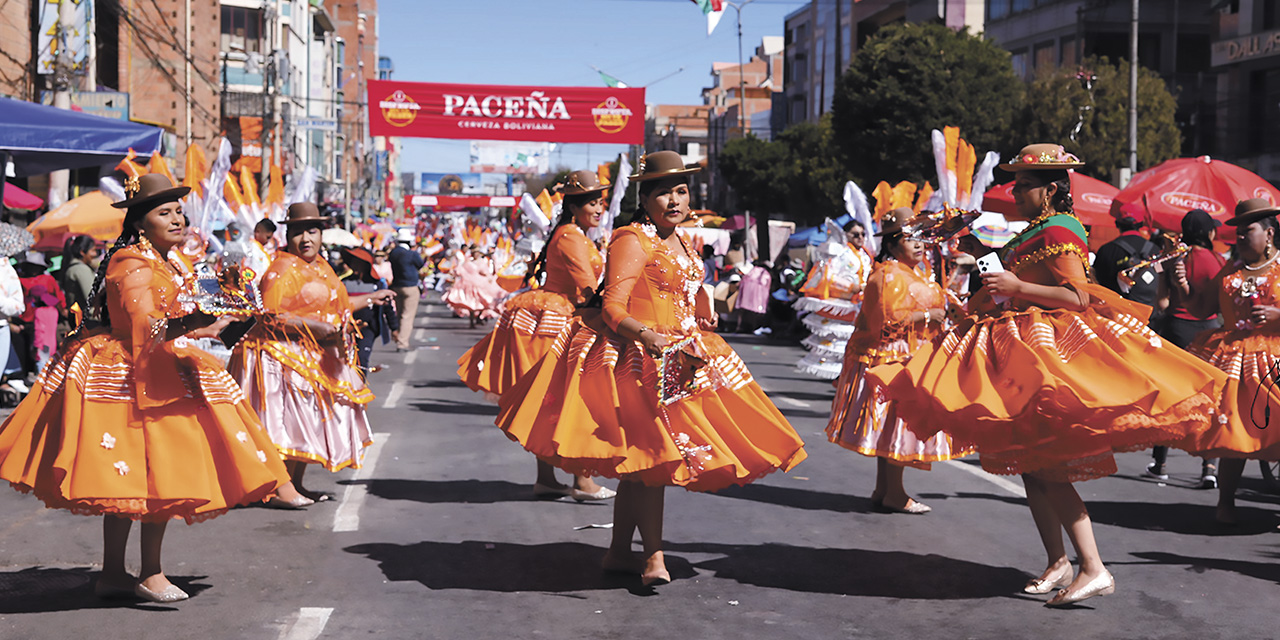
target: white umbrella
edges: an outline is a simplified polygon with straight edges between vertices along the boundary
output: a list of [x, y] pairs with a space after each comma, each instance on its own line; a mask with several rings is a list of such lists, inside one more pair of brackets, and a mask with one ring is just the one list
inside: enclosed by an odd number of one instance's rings
[[356, 247], [361, 246], [362, 242], [359, 238], [347, 230], [340, 228], [330, 228], [322, 231], [322, 243], [326, 245], [333, 245], [347, 247]]

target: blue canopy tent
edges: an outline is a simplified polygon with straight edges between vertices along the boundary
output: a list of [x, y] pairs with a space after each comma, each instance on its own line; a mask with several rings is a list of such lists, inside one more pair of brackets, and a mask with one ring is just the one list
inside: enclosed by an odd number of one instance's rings
[[[12, 160], [15, 178], [60, 170], [96, 166], [117, 162], [126, 157], [131, 147], [138, 156], [151, 156], [159, 149], [163, 132], [158, 128], [8, 98], [0, 97], [0, 174]], [[2, 202], [5, 180], [0, 176], [0, 202]]]
[[0, 156], [7, 155], [14, 165], [15, 178], [60, 170], [104, 165], [124, 159], [131, 147], [138, 156], [151, 156], [159, 149], [163, 130], [149, 126], [7, 98], [0, 97]]
[[[806, 246], [816, 246], [821, 244], [826, 241], [827, 235], [822, 224], [821, 225], [798, 230], [789, 237], [787, 245], [792, 248]], [[833, 222], [842, 227], [852, 220], [852, 216], [846, 213], [835, 219]]]

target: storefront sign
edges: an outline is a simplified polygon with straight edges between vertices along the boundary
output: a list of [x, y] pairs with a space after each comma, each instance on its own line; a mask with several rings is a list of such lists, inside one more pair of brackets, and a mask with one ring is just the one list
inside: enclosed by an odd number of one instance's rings
[[1280, 30], [1243, 36], [1227, 40], [1213, 42], [1211, 49], [1211, 66], [1220, 66], [1280, 55]]
[[509, 86], [421, 83], [369, 80], [370, 135], [383, 136], [573, 143], [643, 144], [644, 131], [644, 89]]

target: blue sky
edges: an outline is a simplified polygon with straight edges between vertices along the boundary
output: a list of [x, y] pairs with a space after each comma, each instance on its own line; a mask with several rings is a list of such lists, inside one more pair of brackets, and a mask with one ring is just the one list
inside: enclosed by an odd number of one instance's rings
[[[706, 36], [706, 19], [691, 0], [379, 0], [379, 54], [393, 59], [395, 79], [404, 81], [573, 86], [603, 86], [592, 64], [633, 86], [644, 86], [684, 66], [684, 70], [647, 88], [646, 103], [701, 104], [701, 90], [710, 84], [710, 68], [714, 61], [737, 62], [735, 10], [729, 8], [712, 36]], [[469, 146], [466, 140], [405, 139], [400, 170], [452, 172], [469, 170]], [[808, 3], [790, 0], [756, 0], [742, 11], [744, 59], [748, 59], [764, 35], [783, 35], [785, 15]], [[585, 168], [617, 157], [623, 146], [570, 144], [558, 148], [556, 162], [574, 168]]]

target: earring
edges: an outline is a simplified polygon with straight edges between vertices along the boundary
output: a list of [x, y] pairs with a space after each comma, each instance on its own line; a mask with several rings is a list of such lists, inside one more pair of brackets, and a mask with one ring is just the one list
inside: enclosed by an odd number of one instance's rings
[[1048, 198], [1045, 198], [1042, 202], [1042, 215], [1047, 216], [1051, 215], [1055, 212], [1052, 207]]
[[1267, 245], [1266, 259], [1270, 259], [1274, 250], [1274, 246], [1270, 244]]

